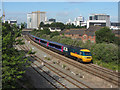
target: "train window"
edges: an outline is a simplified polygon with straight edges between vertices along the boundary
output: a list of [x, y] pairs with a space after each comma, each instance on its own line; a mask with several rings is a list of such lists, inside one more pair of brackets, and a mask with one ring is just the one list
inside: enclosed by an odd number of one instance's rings
[[67, 51], [68, 51], [68, 48], [64, 47], [64, 50]]
[[80, 51], [80, 55], [83, 55], [83, 52]]
[[40, 39], [36, 38], [37, 41], [40, 41], [38, 40]]
[[46, 44], [47, 42], [42, 40], [39, 42]]
[[49, 45], [58, 49], [61, 49], [61, 46], [55, 44], [49, 43]]

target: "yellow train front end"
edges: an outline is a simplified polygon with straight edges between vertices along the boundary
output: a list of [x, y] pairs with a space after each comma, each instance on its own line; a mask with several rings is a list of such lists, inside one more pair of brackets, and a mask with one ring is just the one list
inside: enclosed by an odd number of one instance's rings
[[79, 51], [79, 55], [78, 53], [70, 52], [70, 55], [75, 57], [78, 58], [79, 61], [82, 62], [92, 62], [92, 54], [91, 56], [90, 50], [86, 49], [82, 49]]
[[81, 49], [80, 52], [81, 57], [80, 60], [81, 58], [83, 62], [92, 62], [92, 56], [89, 50], [87, 49]]

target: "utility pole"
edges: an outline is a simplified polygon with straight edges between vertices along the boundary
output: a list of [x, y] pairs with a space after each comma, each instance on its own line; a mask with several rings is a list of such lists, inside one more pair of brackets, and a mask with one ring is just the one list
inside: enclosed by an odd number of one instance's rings
[[5, 13], [3, 4], [3, 0], [2, 1], [2, 8], [3, 12], [2, 17], [3, 22], [5, 23]]

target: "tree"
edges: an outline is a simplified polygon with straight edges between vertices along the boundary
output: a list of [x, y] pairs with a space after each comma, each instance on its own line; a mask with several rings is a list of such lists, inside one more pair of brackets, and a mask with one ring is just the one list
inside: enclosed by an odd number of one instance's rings
[[39, 29], [41, 29], [41, 27], [44, 27], [44, 22], [41, 22], [39, 26]]
[[21, 23], [21, 29], [22, 29], [26, 28], [26, 24], [27, 25], [24, 21], [24, 23]]
[[25, 65], [27, 61], [27, 59], [28, 58], [24, 57], [24, 53], [21, 51], [19, 51], [13, 47], [18, 44], [23, 44], [22, 40], [20, 39], [15, 39], [18, 38], [20, 34], [20, 30], [18, 29], [16, 25], [12, 25], [5, 23], [3, 23], [2, 26], [2, 41], [3, 39], [2, 44], [2, 64], [3, 62], [2, 67], [2, 85], [3, 89], [8, 88], [18, 88], [18, 83], [15, 81], [23, 76], [21, 75], [25, 72], [24, 68], [28, 65]]
[[59, 34], [59, 32], [58, 31], [54, 31], [56, 32], [52, 32], [50, 35], [50, 39], [51, 38], [54, 36], [60, 35]]
[[57, 22], [53, 23], [49, 26], [52, 27], [57, 27], [55, 28], [59, 27], [62, 31], [65, 27], [66, 26], [62, 23], [60, 22]]
[[102, 28], [99, 30], [95, 32], [96, 36], [96, 43], [100, 43], [104, 42], [109, 43], [113, 43], [115, 40], [115, 34], [111, 32], [113, 31], [109, 29], [110, 28], [105, 27], [103, 28]]

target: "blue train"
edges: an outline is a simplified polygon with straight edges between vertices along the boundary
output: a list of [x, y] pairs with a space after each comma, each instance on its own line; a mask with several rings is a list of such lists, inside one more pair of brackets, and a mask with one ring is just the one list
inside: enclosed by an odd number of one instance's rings
[[71, 57], [75, 59], [80, 62], [91, 62], [92, 63], [93, 62], [92, 57], [90, 50], [84, 48], [69, 46], [71, 45], [66, 45], [51, 41], [44, 39], [39, 38], [33, 35], [30, 35], [29, 33], [29, 37], [33, 40], [39, 44], [49, 48], [53, 50], [63, 54], [63, 55]]

